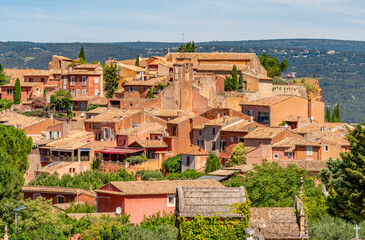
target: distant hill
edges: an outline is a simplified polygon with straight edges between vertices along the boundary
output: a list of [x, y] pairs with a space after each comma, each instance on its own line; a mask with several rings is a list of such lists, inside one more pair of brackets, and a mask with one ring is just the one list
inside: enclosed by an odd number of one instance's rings
[[[342, 119], [347, 122], [362, 122], [365, 115], [365, 42], [361, 41], [351, 41], [320, 39], [278, 39], [273, 40], [229, 41], [217, 41], [197, 43], [197, 51], [202, 52], [222, 51], [229, 52], [253, 52], [260, 56], [265, 53], [276, 57], [280, 60], [287, 59], [290, 65], [289, 72], [296, 72], [298, 76], [318, 77], [321, 86], [324, 91], [324, 100], [327, 106], [333, 107], [340, 102]], [[120, 60], [134, 58], [138, 55], [145, 57], [156, 55], [165, 55], [169, 50], [174, 52], [181, 43], [147, 42], [96, 43], [44, 43], [22, 42], [0, 42], [0, 62], [4, 68], [27, 68], [46, 69], [53, 54], [60, 55], [72, 58], [77, 58], [81, 45], [84, 45], [86, 57], [89, 62], [97, 60], [103, 62], [110, 57]]]

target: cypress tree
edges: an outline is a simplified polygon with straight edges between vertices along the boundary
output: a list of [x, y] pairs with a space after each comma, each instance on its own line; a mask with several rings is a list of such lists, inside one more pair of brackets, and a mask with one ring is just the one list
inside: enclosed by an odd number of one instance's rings
[[0, 73], [4, 72], [3, 71], [3, 68], [1, 64], [0, 65]]
[[13, 98], [14, 104], [20, 104], [21, 100], [21, 89], [20, 82], [19, 78], [17, 78], [15, 84], [14, 92], [13, 94]]
[[206, 163], [206, 168], [205, 172], [208, 173], [215, 171], [221, 168], [221, 165], [220, 160], [215, 154], [211, 153], [210, 152]]
[[327, 106], [326, 111], [325, 118], [327, 122], [331, 122], [331, 113], [329, 108]]
[[139, 55], [138, 55], [135, 62], [135, 66], [140, 66], [139, 61]]
[[338, 103], [336, 107], [336, 118], [337, 122], [341, 122], [340, 114], [339, 103]]
[[233, 90], [237, 91], [238, 89], [239, 84], [238, 82], [237, 73], [237, 69], [236, 65], [234, 65], [231, 72], [232, 78], [232, 84]]
[[79, 55], [79, 59], [82, 60], [86, 61], [84, 50], [83, 46], [82, 45], [80, 51]]

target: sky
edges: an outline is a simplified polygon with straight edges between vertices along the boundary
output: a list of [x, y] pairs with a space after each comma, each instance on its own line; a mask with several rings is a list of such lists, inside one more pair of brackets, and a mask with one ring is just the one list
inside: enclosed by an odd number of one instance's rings
[[128, 0], [71, 0], [0, 0], [0, 41], [68, 42], [112, 42], [145, 41], [180, 42], [185, 32], [184, 41], [193, 41], [197, 42], [227, 40], [253, 40], [287, 38], [321, 38], [365, 41], [365, 0], [219, 0]]

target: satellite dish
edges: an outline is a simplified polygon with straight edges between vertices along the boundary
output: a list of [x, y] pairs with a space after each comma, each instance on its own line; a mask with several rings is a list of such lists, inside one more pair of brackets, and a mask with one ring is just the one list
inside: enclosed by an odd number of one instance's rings
[[120, 215], [121, 213], [122, 215], [122, 208], [121, 207], [117, 207], [116, 210], [116, 214]]

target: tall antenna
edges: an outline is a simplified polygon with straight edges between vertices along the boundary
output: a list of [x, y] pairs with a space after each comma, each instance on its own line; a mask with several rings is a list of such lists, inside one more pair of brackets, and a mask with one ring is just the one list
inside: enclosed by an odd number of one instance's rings
[[185, 48], [184, 43], [184, 37], [186, 34], [185, 33], [181, 33], [182, 39], [182, 43], [181, 48], [182, 46], [182, 51], [183, 53], [185, 49], [183, 48]]

